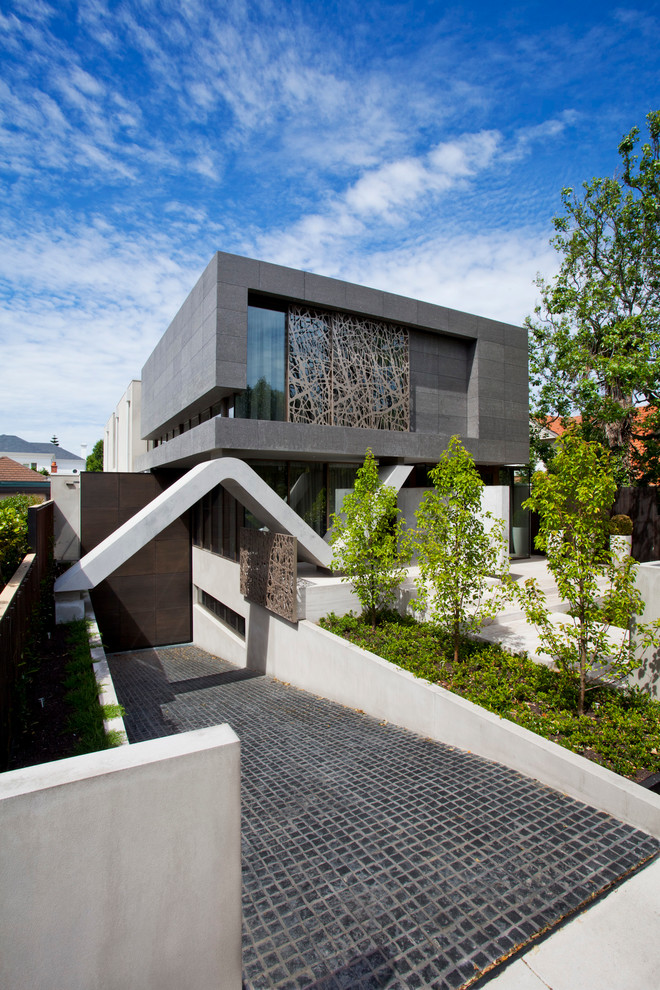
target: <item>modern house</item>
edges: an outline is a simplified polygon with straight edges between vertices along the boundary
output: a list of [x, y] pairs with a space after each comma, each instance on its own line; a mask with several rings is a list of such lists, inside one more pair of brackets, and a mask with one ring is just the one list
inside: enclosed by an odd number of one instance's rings
[[[513, 471], [528, 461], [528, 405], [527, 332], [522, 328], [373, 289], [221, 252], [215, 255], [142, 369], [141, 390], [134, 381], [106, 428], [113, 449], [105, 468], [130, 464], [132, 471], [82, 476], [81, 535], [83, 555], [113, 534], [130, 516], [157, 497], [141, 526], [155, 540], [136, 543], [137, 529], [121, 533], [90, 586], [99, 621], [124, 631], [106, 637], [122, 645], [185, 641], [213, 634], [214, 622], [242, 641], [249, 611], [239, 589], [238, 561], [244, 527], [297, 537], [297, 556], [311, 567], [329, 568], [330, 553], [323, 539], [369, 447], [378, 460], [382, 476], [399, 489], [403, 514], [410, 516], [427, 484], [427, 475], [456, 433], [471, 452], [485, 482], [487, 504], [508, 520]], [[138, 435], [133, 414], [141, 404], [141, 426]], [[298, 618], [307, 607], [298, 594]], [[123, 565], [129, 549], [140, 551]], [[170, 519], [173, 505], [182, 512]]]
[[35, 471], [47, 470], [50, 474], [59, 474], [68, 475], [77, 474], [85, 470], [85, 459], [55, 444], [28, 442], [15, 435], [0, 435], [0, 456], [7, 456], [28, 468]]

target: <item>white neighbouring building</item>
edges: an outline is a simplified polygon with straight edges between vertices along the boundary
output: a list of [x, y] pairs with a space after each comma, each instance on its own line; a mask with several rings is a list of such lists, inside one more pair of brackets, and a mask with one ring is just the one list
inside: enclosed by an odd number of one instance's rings
[[75, 475], [85, 470], [86, 462], [84, 458], [52, 443], [44, 443], [28, 442], [15, 435], [0, 435], [0, 456], [6, 456], [28, 468], [35, 471], [47, 470], [50, 474]]

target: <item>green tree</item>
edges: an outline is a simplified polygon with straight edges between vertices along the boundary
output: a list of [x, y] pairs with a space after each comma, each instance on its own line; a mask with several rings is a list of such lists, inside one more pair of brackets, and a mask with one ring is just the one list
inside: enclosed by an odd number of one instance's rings
[[0, 587], [4, 586], [11, 577], [25, 555], [29, 552], [28, 537], [28, 506], [38, 504], [42, 501], [38, 496], [16, 495], [0, 499]]
[[462, 635], [477, 628], [481, 621], [496, 612], [501, 596], [488, 581], [486, 577], [506, 569], [508, 558], [504, 535], [504, 523], [489, 512], [482, 512], [482, 494], [483, 484], [470, 454], [465, 450], [458, 437], [454, 436], [438, 464], [429, 474], [435, 488], [426, 493], [417, 512], [417, 529], [415, 544], [420, 570], [417, 601], [452, 637], [454, 661], [458, 660]]
[[95, 443], [91, 454], [86, 457], [86, 471], [91, 472], [103, 472], [103, 463], [104, 447], [103, 440], [101, 439]]
[[59, 447], [60, 443], [57, 437], [57, 436], [53, 435], [50, 442], [54, 445]]
[[333, 567], [346, 573], [341, 580], [352, 583], [364, 613], [374, 629], [379, 613], [393, 605], [396, 600], [396, 591], [406, 572], [406, 564], [409, 558], [408, 544], [397, 506], [397, 491], [392, 487], [383, 485], [379, 479], [377, 465], [372, 453], [368, 449], [363, 466], [357, 472], [354, 490], [345, 496], [341, 514], [333, 515], [332, 545], [333, 549]]
[[[609, 549], [609, 516], [616, 494], [616, 484], [609, 453], [595, 442], [588, 442], [575, 433], [567, 432], [557, 443], [557, 453], [550, 472], [538, 472], [534, 475], [531, 494], [524, 506], [539, 513], [540, 521], [536, 547], [546, 553], [548, 567], [553, 576], [562, 600], [568, 604], [570, 618], [553, 622], [543, 593], [533, 578], [518, 591], [528, 619], [537, 626], [541, 640], [541, 652], [547, 653], [562, 671], [577, 675], [579, 681], [578, 712], [583, 714], [589, 674], [595, 670], [603, 678], [618, 682], [638, 666], [632, 634], [611, 636], [611, 626], [628, 628], [633, 615], [643, 613], [644, 605], [635, 585], [634, 561], [629, 557], [618, 565]], [[639, 627], [644, 638], [653, 635], [650, 627]]]
[[[618, 144], [623, 168], [615, 178], [596, 178], [583, 184], [581, 193], [569, 188], [562, 189], [563, 215], [554, 218], [555, 237], [550, 241], [561, 257], [560, 271], [551, 282], [537, 278], [542, 300], [526, 323], [530, 331], [530, 367], [532, 384], [538, 391], [537, 413], [567, 417], [578, 412], [586, 439], [598, 439], [615, 455], [621, 481], [631, 480], [639, 468], [657, 473], [657, 462], [650, 461], [634, 441], [640, 433], [636, 407], [647, 403], [657, 410], [660, 393], [660, 139], [660, 110], [647, 114], [649, 139], [637, 154], [639, 131], [635, 126]], [[644, 427], [657, 434], [660, 421], [657, 416]]]

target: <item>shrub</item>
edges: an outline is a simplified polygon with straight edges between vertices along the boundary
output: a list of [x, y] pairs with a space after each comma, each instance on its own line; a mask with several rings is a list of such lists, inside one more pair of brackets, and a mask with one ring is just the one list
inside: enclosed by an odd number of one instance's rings
[[621, 535], [628, 536], [632, 535], [633, 529], [633, 523], [629, 516], [622, 514], [616, 514], [611, 517], [609, 521], [609, 531], [611, 535]]
[[24, 557], [29, 552], [28, 537], [28, 508], [43, 501], [38, 496], [20, 495], [13, 495], [0, 500], [0, 588], [8, 582]]

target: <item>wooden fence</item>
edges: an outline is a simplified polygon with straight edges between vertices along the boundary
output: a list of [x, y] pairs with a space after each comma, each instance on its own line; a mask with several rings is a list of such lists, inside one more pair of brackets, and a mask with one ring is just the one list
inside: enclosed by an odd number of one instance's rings
[[6, 769], [9, 755], [14, 691], [19, 665], [32, 628], [33, 612], [40, 599], [42, 579], [47, 575], [51, 555], [53, 528], [53, 501], [31, 507], [28, 511], [28, 530], [30, 545], [33, 551], [26, 556], [0, 595], [0, 771]]

